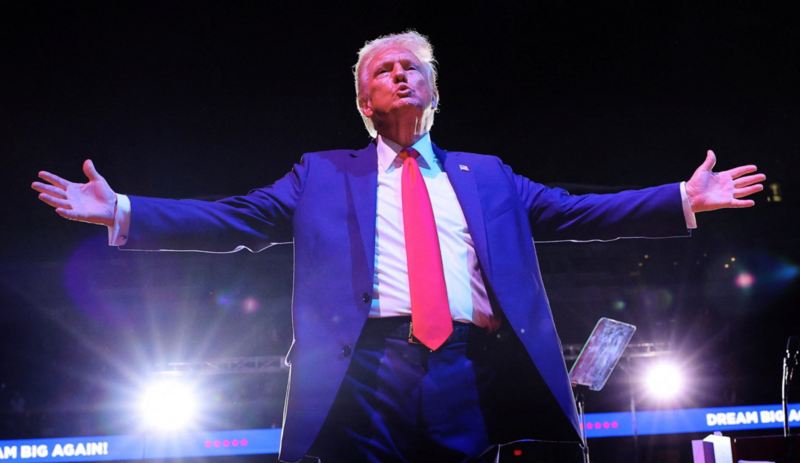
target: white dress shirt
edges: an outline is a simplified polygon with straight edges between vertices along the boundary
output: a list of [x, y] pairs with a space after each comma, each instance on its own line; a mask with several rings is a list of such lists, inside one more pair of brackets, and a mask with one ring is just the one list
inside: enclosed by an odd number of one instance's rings
[[[455, 194], [441, 163], [433, 153], [429, 133], [411, 146], [421, 154], [417, 160], [430, 197], [437, 229], [443, 264], [445, 281], [452, 319], [485, 327], [498, 327], [500, 322], [493, 315], [469, 230], [464, 216]], [[403, 222], [401, 187], [402, 161], [397, 155], [403, 148], [392, 141], [378, 136], [377, 140], [378, 178], [374, 289], [370, 317], [391, 317], [411, 314], [407, 260]]]

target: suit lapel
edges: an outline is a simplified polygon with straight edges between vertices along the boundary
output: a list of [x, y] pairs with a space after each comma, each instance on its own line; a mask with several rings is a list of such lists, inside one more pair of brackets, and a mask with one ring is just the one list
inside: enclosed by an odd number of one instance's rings
[[363, 255], [368, 267], [367, 275], [371, 283], [374, 274], [377, 198], [377, 152], [375, 143], [372, 143], [364, 149], [350, 153], [346, 179], [348, 195], [347, 201], [356, 220], [348, 219], [348, 227], [357, 228], [349, 230], [352, 237], [355, 231], [361, 238]]
[[447, 152], [433, 145], [434, 152], [442, 161], [449, 180], [453, 188], [466, 220], [479, 260], [484, 271], [488, 274], [491, 267], [490, 265], [484, 221], [480, 198], [474, 172], [469, 167], [476, 168], [467, 163], [458, 152]]

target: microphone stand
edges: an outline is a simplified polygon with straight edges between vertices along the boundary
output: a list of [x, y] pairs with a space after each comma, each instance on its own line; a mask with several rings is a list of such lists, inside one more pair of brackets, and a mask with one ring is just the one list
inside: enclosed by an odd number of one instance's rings
[[784, 357], [783, 366], [782, 397], [782, 407], [784, 416], [783, 425], [784, 437], [787, 438], [790, 436], [789, 424], [788, 399], [789, 386], [793, 376], [794, 370], [798, 365], [798, 350], [800, 350], [800, 339], [796, 336], [790, 336], [787, 342], [786, 356]]
[[586, 435], [585, 410], [585, 398], [584, 393], [588, 388], [578, 384], [575, 388], [575, 396], [577, 408], [578, 409], [582, 443], [582, 449], [583, 463], [590, 463], [589, 449], [588, 442]]
[[794, 453], [794, 442], [791, 438], [789, 422], [789, 412], [788, 408], [789, 396], [789, 389], [793, 376], [794, 371], [798, 364], [798, 355], [800, 352], [800, 338], [797, 336], [789, 336], [787, 343], [786, 354], [784, 358], [783, 365], [782, 398], [782, 407], [784, 419], [783, 422], [783, 429], [786, 454], [786, 462], [793, 461]]
[[783, 434], [785, 438], [789, 438], [788, 407], [788, 386], [789, 382], [788, 365], [788, 359], [784, 357], [783, 368], [782, 393], [782, 408], [784, 417], [783, 424]]

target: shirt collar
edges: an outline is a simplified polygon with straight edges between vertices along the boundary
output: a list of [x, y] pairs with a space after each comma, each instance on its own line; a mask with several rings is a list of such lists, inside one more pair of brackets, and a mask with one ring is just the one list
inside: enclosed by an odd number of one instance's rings
[[[378, 135], [377, 140], [378, 165], [381, 172], [387, 172], [394, 167], [397, 160], [397, 165], [403, 163], [396, 157], [404, 148], [388, 138], [384, 138]], [[433, 171], [441, 171], [441, 168], [432, 149], [432, 145], [429, 132], [411, 146], [421, 154], [418, 160], [421, 169], [426, 168]]]

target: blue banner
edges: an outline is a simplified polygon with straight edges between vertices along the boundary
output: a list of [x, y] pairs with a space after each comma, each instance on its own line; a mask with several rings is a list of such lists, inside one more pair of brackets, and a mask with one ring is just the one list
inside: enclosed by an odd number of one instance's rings
[[[58, 462], [132, 460], [267, 454], [278, 454], [281, 429], [245, 430], [205, 432], [193, 432], [91, 437], [17, 440], [0, 441], [0, 461], [11, 460], [34, 460], [41, 463]], [[586, 434], [588, 438], [596, 438], [641, 435], [669, 434], [723, 431], [735, 431], [777, 428], [782, 428], [784, 416], [780, 405], [644, 411], [637, 412], [635, 422], [630, 412], [596, 413], [586, 415]], [[792, 404], [789, 408], [789, 424], [795, 426], [800, 423], [800, 404]]]
[[[782, 428], [784, 419], [783, 411], [780, 405], [767, 405], [765, 406], [753, 406], [689, 409], [642, 411], [636, 412], [636, 434], [641, 435], [670, 434], [701, 432], [754, 430], [759, 429]], [[617, 412], [613, 413], [586, 414], [586, 432], [587, 438], [630, 436], [634, 435], [634, 421], [630, 412]], [[790, 404], [789, 409], [789, 426], [800, 424], [800, 404]]]
[[237, 455], [270, 454], [277, 454], [279, 450], [281, 429], [262, 429], [258, 430], [249, 430], [181, 433], [154, 435], [148, 435], [144, 458], [152, 459]]
[[16, 440], [0, 441], [0, 460], [34, 460], [38, 462], [73, 462], [127, 460], [136, 460], [144, 458], [144, 439], [139, 436], [103, 436], [101, 437], [88, 437]]

